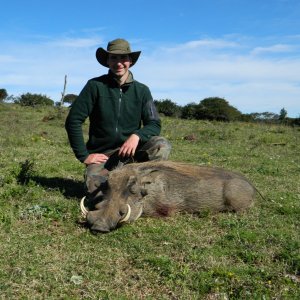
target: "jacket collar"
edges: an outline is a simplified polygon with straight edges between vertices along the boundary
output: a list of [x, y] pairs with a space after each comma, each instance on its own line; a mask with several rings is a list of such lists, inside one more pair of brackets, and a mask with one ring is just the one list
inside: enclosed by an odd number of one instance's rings
[[[129, 73], [127, 78], [125, 82], [122, 86], [128, 85], [132, 83], [134, 81], [133, 77], [133, 73], [132, 75], [131, 71], [128, 71]], [[119, 82], [115, 75], [109, 70], [108, 75], [111, 80], [119, 86], [120, 86], [119, 83]]]

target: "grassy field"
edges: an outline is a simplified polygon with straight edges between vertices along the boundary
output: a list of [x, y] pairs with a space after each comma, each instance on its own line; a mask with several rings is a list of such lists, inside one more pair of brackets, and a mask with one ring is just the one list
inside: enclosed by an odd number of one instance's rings
[[[300, 128], [258, 124], [191, 121], [163, 118], [163, 135], [169, 139], [173, 146], [171, 160], [222, 167], [243, 173], [253, 182], [264, 197], [257, 197], [254, 207], [244, 214], [231, 213], [190, 215], [186, 214], [164, 219], [143, 218], [108, 234], [92, 235], [81, 220], [78, 202], [83, 195], [83, 176], [84, 166], [76, 160], [69, 146], [64, 128], [67, 109], [61, 110], [54, 108], [30, 108], [0, 104], [0, 299], [300, 299]], [[194, 135], [194, 140], [185, 140], [187, 135]]]

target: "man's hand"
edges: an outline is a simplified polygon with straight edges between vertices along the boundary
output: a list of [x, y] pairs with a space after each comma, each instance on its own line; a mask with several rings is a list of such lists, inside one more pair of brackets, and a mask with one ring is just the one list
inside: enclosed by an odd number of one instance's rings
[[135, 134], [132, 134], [124, 143], [121, 147], [118, 154], [122, 157], [127, 157], [134, 156], [135, 152], [139, 142], [139, 136]]
[[86, 165], [93, 164], [99, 164], [104, 163], [108, 160], [108, 156], [104, 155], [106, 154], [95, 153], [94, 154], [90, 154], [85, 160], [84, 162]]

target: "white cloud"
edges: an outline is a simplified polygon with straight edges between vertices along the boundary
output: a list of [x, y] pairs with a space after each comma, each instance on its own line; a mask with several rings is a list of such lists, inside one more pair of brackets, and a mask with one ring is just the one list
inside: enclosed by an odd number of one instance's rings
[[186, 52], [189, 50], [217, 49], [234, 48], [239, 46], [238, 43], [221, 39], [201, 39], [203, 40], [198, 40], [190, 41], [186, 43], [178, 45], [172, 47], [164, 48], [163, 49], [169, 53], [171, 51], [176, 52], [180, 52], [184, 51]]
[[[300, 58], [291, 56], [267, 57], [262, 58], [253, 56], [250, 46], [248, 53], [244, 50], [244, 45], [218, 40], [214, 44], [220, 46], [217, 52], [209, 52], [195, 46], [196, 51], [191, 51], [192, 47], [185, 47], [189, 43], [173, 47], [172, 50], [160, 48], [160, 52], [141, 58], [141, 63], [135, 67], [137, 75], [150, 86], [154, 99], [171, 99], [181, 105], [191, 102], [198, 102], [206, 97], [216, 96], [225, 98], [233, 105], [243, 112], [267, 111], [278, 112], [283, 106], [287, 109], [290, 116], [298, 116], [300, 112], [300, 87], [298, 83], [300, 76]], [[293, 49], [294, 46], [285, 45], [285, 47], [270, 47], [269, 50], [285, 51]], [[193, 45], [202, 45], [206, 43], [198, 42], [192, 42]], [[171, 56], [173, 49], [181, 50]], [[236, 51], [242, 48], [244, 53]], [[227, 51], [230, 46], [233, 51]], [[224, 48], [220, 47], [223, 43]]]
[[258, 47], [254, 48], [251, 54], [255, 55], [273, 53], [281, 53], [292, 52], [296, 49], [295, 48], [293, 45], [281, 44], [278, 44], [267, 47]]
[[10, 55], [0, 55], [0, 63], [11, 63], [17, 61], [17, 60], [14, 56]]
[[[136, 40], [133, 49], [143, 49], [140, 60], [132, 69], [135, 78], [149, 86], [155, 99], [169, 99], [182, 105], [192, 102], [198, 102], [204, 98], [214, 96], [223, 97], [242, 112], [256, 112], [269, 111], [277, 113], [283, 107], [288, 110], [289, 115], [298, 117], [300, 113], [300, 58], [292, 51], [298, 48], [297, 44], [277, 43], [263, 47], [247, 45], [247, 40], [235, 39], [231, 37], [227, 39], [206, 39], [196, 40], [172, 46], [162, 45], [147, 47], [143, 41]], [[54, 40], [48, 40], [42, 39], [39, 43], [3, 45], [0, 50], [0, 76], [1, 88], [6, 88], [9, 94], [17, 95], [21, 93], [30, 92], [46, 94], [56, 101], [60, 100], [64, 77], [68, 75], [67, 92], [78, 94], [88, 79], [106, 73], [107, 69], [103, 67], [96, 61], [95, 54], [96, 49], [104, 42], [99, 38], [81, 37], [76, 39], [65, 38]], [[265, 54], [261, 58], [258, 54]]]
[[54, 46], [72, 48], [82, 48], [95, 47], [103, 42], [101, 39], [97, 38], [63, 38], [65, 39], [60, 39], [52, 41], [51, 40], [48, 44], [51, 46]]

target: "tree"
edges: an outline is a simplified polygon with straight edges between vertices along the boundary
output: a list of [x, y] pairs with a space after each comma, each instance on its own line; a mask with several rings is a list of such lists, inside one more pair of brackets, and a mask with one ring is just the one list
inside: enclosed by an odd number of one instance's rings
[[217, 97], [210, 97], [202, 100], [197, 107], [195, 115], [197, 119], [204, 119], [222, 121], [231, 121], [240, 119], [240, 118], [242, 114], [237, 109], [230, 105], [229, 104], [225, 99]]
[[168, 99], [164, 99], [166, 100], [155, 100], [154, 103], [158, 111], [158, 112], [170, 117], [177, 117], [180, 115], [181, 111], [181, 107], [176, 104], [170, 100]]
[[280, 113], [278, 119], [281, 123], [283, 123], [287, 117], [287, 112], [283, 107], [280, 111]]
[[250, 115], [252, 118], [254, 122], [272, 123], [276, 123], [278, 120], [279, 116], [277, 114], [270, 112], [265, 112], [259, 113], [255, 112], [257, 113], [251, 113]]
[[6, 89], [0, 89], [0, 102], [4, 102], [2, 101], [8, 97], [8, 93], [7, 93]]
[[186, 119], [194, 119], [196, 118], [197, 104], [193, 102], [194, 103], [190, 103], [184, 106], [181, 111], [181, 118]]
[[254, 115], [252, 114], [242, 114], [240, 118], [239, 119], [240, 121], [245, 122], [254, 122]]
[[45, 95], [37, 94], [25, 93], [27, 94], [23, 94], [16, 99], [15, 102], [16, 103], [21, 105], [22, 106], [29, 106], [34, 107], [39, 105], [42, 106], [53, 106], [55, 102]]
[[79, 95], [72, 94], [68, 94], [64, 96], [64, 101], [65, 103], [69, 103], [72, 104], [78, 96]]
[[63, 105], [65, 94], [67, 83], [67, 75], [65, 75], [64, 80], [64, 86], [62, 94], [61, 92], [62, 98], [61, 96], [60, 106], [64, 106]]

